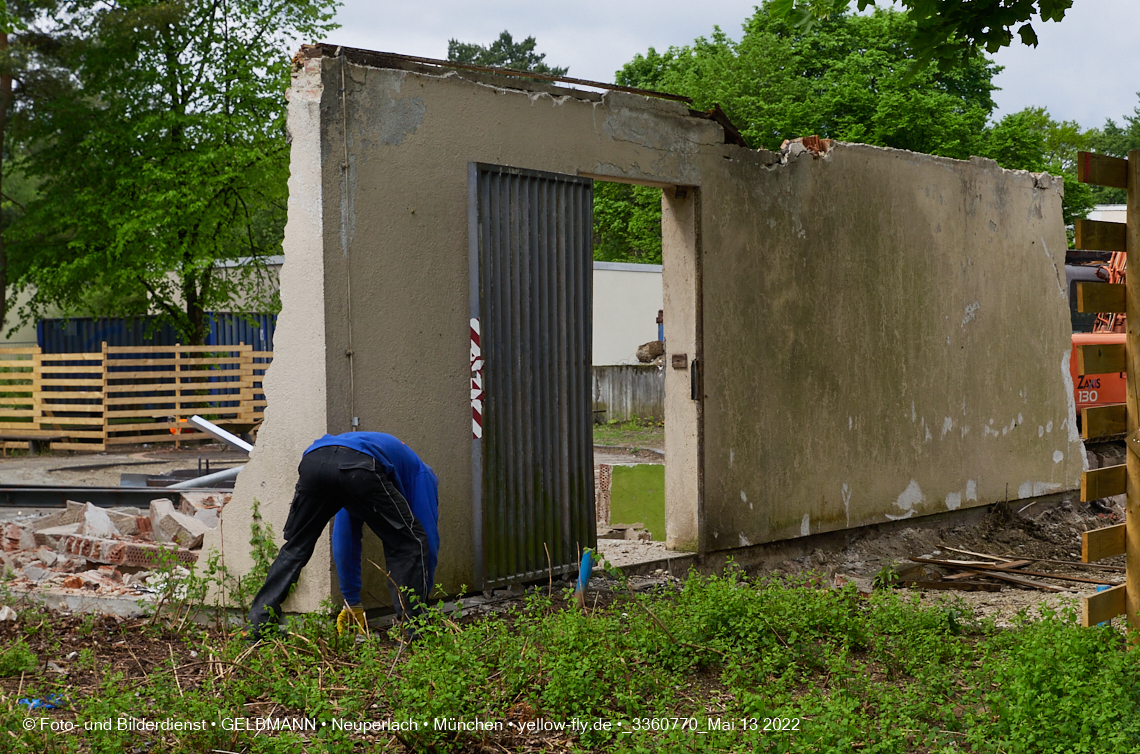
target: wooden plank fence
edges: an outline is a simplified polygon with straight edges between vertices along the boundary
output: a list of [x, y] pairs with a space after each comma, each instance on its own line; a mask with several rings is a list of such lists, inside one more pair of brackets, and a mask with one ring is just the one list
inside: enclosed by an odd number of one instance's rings
[[[100, 353], [43, 354], [39, 348], [0, 348], [0, 432], [67, 437], [53, 446], [100, 452], [114, 445], [189, 440], [179, 425], [195, 413], [238, 432], [247, 432], [260, 422], [266, 405], [261, 382], [274, 354], [269, 351], [254, 351], [249, 345], [110, 347], [104, 344]], [[201, 434], [187, 428], [186, 432], [198, 440]], [[4, 446], [19, 447], [24, 443], [9, 442]]]

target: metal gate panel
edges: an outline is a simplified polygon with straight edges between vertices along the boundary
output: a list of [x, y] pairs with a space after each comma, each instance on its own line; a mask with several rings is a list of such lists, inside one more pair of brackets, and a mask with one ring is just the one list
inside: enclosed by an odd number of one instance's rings
[[592, 179], [474, 163], [469, 166], [469, 224], [471, 265], [471, 359], [476, 585], [488, 588], [575, 570], [582, 550], [596, 543], [590, 370], [592, 346]]

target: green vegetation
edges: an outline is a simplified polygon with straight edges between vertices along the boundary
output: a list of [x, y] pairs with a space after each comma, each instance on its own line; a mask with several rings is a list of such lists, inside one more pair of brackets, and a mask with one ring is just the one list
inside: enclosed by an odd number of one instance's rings
[[[694, 99], [693, 107], [707, 110], [719, 104], [751, 146], [775, 150], [786, 140], [811, 135], [963, 159], [976, 155], [992, 158], [1004, 167], [1064, 176], [1063, 221], [1070, 226], [1098, 203], [1123, 202], [1123, 191], [1089, 186], [1076, 181], [1076, 154], [1083, 149], [1124, 157], [1129, 149], [1140, 148], [1140, 108], [1120, 126], [1110, 119], [1102, 128], [1083, 129], [1074, 121], [1055, 121], [1045, 108], [1030, 108], [993, 122], [992, 78], [1001, 70], [974, 47], [957, 48], [937, 66], [917, 66], [924, 54], [921, 14], [876, 9], [871, 15], [846, 14], [847, 0], [801, 3], [800, 11], [790, 11], [791, 1], [765, 1], [746, 22], [739, 43], [717, 29], [710, 38], [699, 38], [691, 45], [637, 55], [614, 76], [618, 84], [686, 95]], [[597, 261], [660, 263], [660, 195], [656, 189], [599, 182], [595, 187], [594, 256]], [[903, 3], [913, 9], [952, 15], [924, 0]]]
[[521, 42], [515, 42], [509, 31], [504, 30], [497, 39], [486, 46], [461, 42], [455, 39], [448, 40], [448, 60], [457, 62], [535, 72], [562, 77], [569, 71], [566, 67], [551, 66], [545, 62], [545, 54], [536, 53], [537, 41], [532, 35]]
[[37, 67], [20, 80], [18, 148], [5, 155], [34, 188], [34, 196], [6, 216], [10, 282], [35, 294], [19, 315], [26, 322], [53, 306], [73, 314], [128, 316], [159, 309], [187, 343], [202, 344], [208, 329], [204, 312], [240, 306], [251, 312], [277, 309], [276, 289], [266, 270], [266, 258], [280, 253], [287, 195], [288, 161], [284, 93], [290, 81], [291, 60], [282, 40], [319, 37], [329, 30], [332, 4], [323, 0], [282, 3], [258, 0], [237, 3], [79, 0], [65, 3], [34, 2], [27, 29], [12, 35], [14, 41], [37, 52]]
[[711, 38], [699, 38], [691, 45], [637, 56], [616, 73], [616, 83], [691, 96], [697, 109], [709, 109], [718, 103], [752, 147], [776, 150], [785, 139], [813, 135], [965, 159], [972, 155], [994, 105], [991, 95], [997, 67], [978, 53], [947, 73], [928, 69], [911, 78], [906, 74], [916, 55], [908, 41], [914, 26], [903, 13], [880, 10], [869, 16], [842, 15], [821, 22], [809, 36], [773, 17], [766, 2], [746, 21], [739, 43], [717, 28]]
[[627, 466], [613, 466], [610, 486], [610, 523], [615, 524], [643, 523], [656, 542], [664, 542], [666, 538], [665, 523], [664, 464], [647, 463]]
[[[1061, 22], [1074, 0], [1003, 0], [999, 2], [962, 2], [958, 0], [893, 0], [901, 5], [916, 25], [911, 42], [918, 52], [918, 65], [923, 66], [934, 59], [943, 70], [953, 66], [981, 47], [991, 54], [1012, 43], [1014, 26], [1022, 44], [1037, 47], [1037, 36], [1031, 22], [1034, 16], [1044, 21]], [[795, 24], [799, 28], [809, 32], [820, 20], [845, 12], [852, 4], [852, 0], [772, 0], [771, 6], [778, 17]], [[878, 4], [876, 0], [856, 0], [855, 4], [860, 11]]]
[[600, 424], [595, 424], [593, 429], [595, 445], [610, 446], [619, 446], [633, 448], [649, 448], [664, 449], [664, 423], [649, 419], [642, 419], [635, 417], [629, 420], [615, 420]]
[[[45, 663], [81, 646], [67, 676], [41, 671], [24, 674], [21, 697], [41, 698], [56, 692], [67, 699], [66, 710], [34, 712], [35, 717], [78, 725], [71, 735], [24, 729], [25, 709], [15, 705], [16, 679], [1, 680], [0, 723], [7, 732], [6, 752], [210, 751], [286, 752], [558, 750], [644, 752], [679, 747], [681, 751], [1010, 753], [1135, 752], [1140, 744], [1140, 657], [1113, 628], [1080, 629], [1070, 612], [1044, 612], [1008, 631], [964, 620], [961, 606], [928, 607], [905, 593], [886, 591], [862, 599], [851, 586], [838, 590], [818, 586], [818, 580], [750, 582], [732, 571], [723, 577], [690, 577], [677, 592], [634, 594], [620, 587], [577, 609], [569, 597], [538, 589], [504, 615], [474, 619], [434, 614], [416, 646], [401, 647], [386, 635], [374, 635], [359, 643], [337, 637], [330, 616], [315, 616], [294, 626], [294, 635], [253, 651], [220, 633], [100, 619], [85, 638], [65, 619], [23, 609], [20, 627], [0, 623], [0, 634], [9, 639], [28, 625], [28, 643]], [[205, 722], [201, 729], [181, 733], [83, 729], [83, 722], [129, 717]], [[255, 734], [222, 727], [229, 718], [313, 718], [316, 731]], [[521, 734], [506, 722], [571, 721], [613, 720], [613, 729]], [[333, 726], [338, 721], [417, 721], [419, 730], [365, 734]], [[502, 732], [437, 730], [433, 721], [444, 718], [503, 722]], [[769, 719], [787, 719], [797, 730], [761, 731]], [[674, 718], [691, 721], [703, 734], [674, 727]], [[736, 724], [734, 730], [710, 730], [710, 720]]]

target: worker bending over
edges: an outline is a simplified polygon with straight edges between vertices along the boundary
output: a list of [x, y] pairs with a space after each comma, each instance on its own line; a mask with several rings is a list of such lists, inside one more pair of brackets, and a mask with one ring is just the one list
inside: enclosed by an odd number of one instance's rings
[[398, 619], [414, 617], [425, 603], [432, 587], [438, 550], [438, 506], [437, 479], [433, 471], [398, 439], [385, 433], [354, 432], [321, 437], [305, 451], [298, 469], [299, 478], [283, 533], [285, 542], [269, 570], [265, 583], [254, 599], [248, 618], [252, 639], [262, 638], [281, 616], [281, 605], [310, 558], [327, 522], [343, 509], [347, 526], [334, 528], [334, 552], [343, 595], [359, 612], [337, 620], [342, 627], [346, 619], [360, 617], [360, 544], [361, 526], [366, 523], [383, 543], [388, 581]]

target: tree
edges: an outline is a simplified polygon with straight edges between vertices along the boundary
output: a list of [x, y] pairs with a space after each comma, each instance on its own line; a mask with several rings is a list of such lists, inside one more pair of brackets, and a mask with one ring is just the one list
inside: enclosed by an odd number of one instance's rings
[[1097, 203], [1092, 187], [1078, 181], [1076, 176], [1077, 152], [1090, 149], [1095, 132], [1082, 130], [1075, 121], [1055, 121], [1044, 107], [1027, 109], [1007, 115], [985, 132], [979, 151], [980, 155], [992, 158], [1005, 168], [1044, 172], [1063, 177], [1065, 181], [1065, 191], [1062, 203], [1063, 217], [1066, 226], [1072, 226], [1076, 218], [1084, 218]]
[[661, 214], [661, 192], [659, 188], [609, 182], [595, 181], [593, 207], [593, 258], [597, 261], [628, 262], [654, 264], [662, 264]]
[[15, 277], [10, 269], [4, 231], [17, 219], [30, 195], [27, 177], [12, 171], [13, 153], [19, 149], [21, 127], [26, 125], [29, 102], [35, 94], [41, 97], [56, 93], [61, 85], [66, 86], [65, 77], [52, 67], [42, 52], [54, 43], [52, 36], [40, 27], [58, 6], [55, 0], [0, 0], [0, 330], [10, 306], [7, 295], [9, 280]]
[[[911, 42], [917, 54], [915, 69], [923, 68], [932, 60], [936, 60], [940, 69], [949, 70], [968, 58], [979, 46], [991, 54], [1012, 43], [1014, 26], [1023, 44], [1037, 47], [1037, 36], [1030, 21], [1036, 15], [1043, 21], [1061, 22], [1074, 0], [976, 0], [970, 3], [959, 0], [896, 0], [905, 8], [907, 14], [915, 25]], [[810, 31], [819, 21], [829, 19], [848, 10], [852, 0], [773, 0], [771, 6], [774, 17], [790, 22], [805, 31]], [[877, 0], [855, 0], [859, 11], [877, 5]]]
[[510, 32], [503, 30], [498, 39], [485, 46], [463, 43], [455, 39], [449, 40], [448, 51], [448, 61], [536, 72], [556, 76], [563, 76], [568, 72], [568, 68], [548, 65], [545, 61], [545, 54], [536, 54], [536, 38], [530, 35], [523, 42], [515, 43]]
[[979, 54], [972, 54], [958, 67], [948, 72], [926, 70], [907, 76], [916, 54], [909, 42], [915, 25], [902, 13], [881, 9], [868, 16], [840, 15], [819, 21], [810, 35], [774, 17], [767, 2], [745, 24], [742, 39], [735, 43], [717, 28], [711, 39], [699, 38], [690, 46], [639, 55], [616, 74], [617, 83], [688, 95], [694, 99], [694, 107], [708, 109], [718, 102], [751, 146], [777, 149], [784, 139], [812, 135], [966, 159], [973, 154], [993, 107], [991, 78], [999, 69]]
[[265, 284], [265, 258], [280, 252], [287, 194], [288, 158], [284, 119], [284, 93], [289, 81], [290, 60], [284, 49], [285, 39], [316, 36], [331, 28], [331, 5], [323, 0], [73, 0], [59, 21], [57, 60], [71, 72], [74, 88], [34, 102], [29, 152], [19, 164], [39, 185], [39, 195], [14, 227], [23, 263], [19, 285], [35, 290], [30, 305], [20, 314], [27, 320], [53, 304], [69, 312], [89, 310], [97, 299], [114, 314], [142, 313], [139, 308], [156, 310], [173, 323], [186, 343], [201, 344], [209, 330], [205, 312], [253, 299], [251, 310], [273, 305], [273, 291]]

